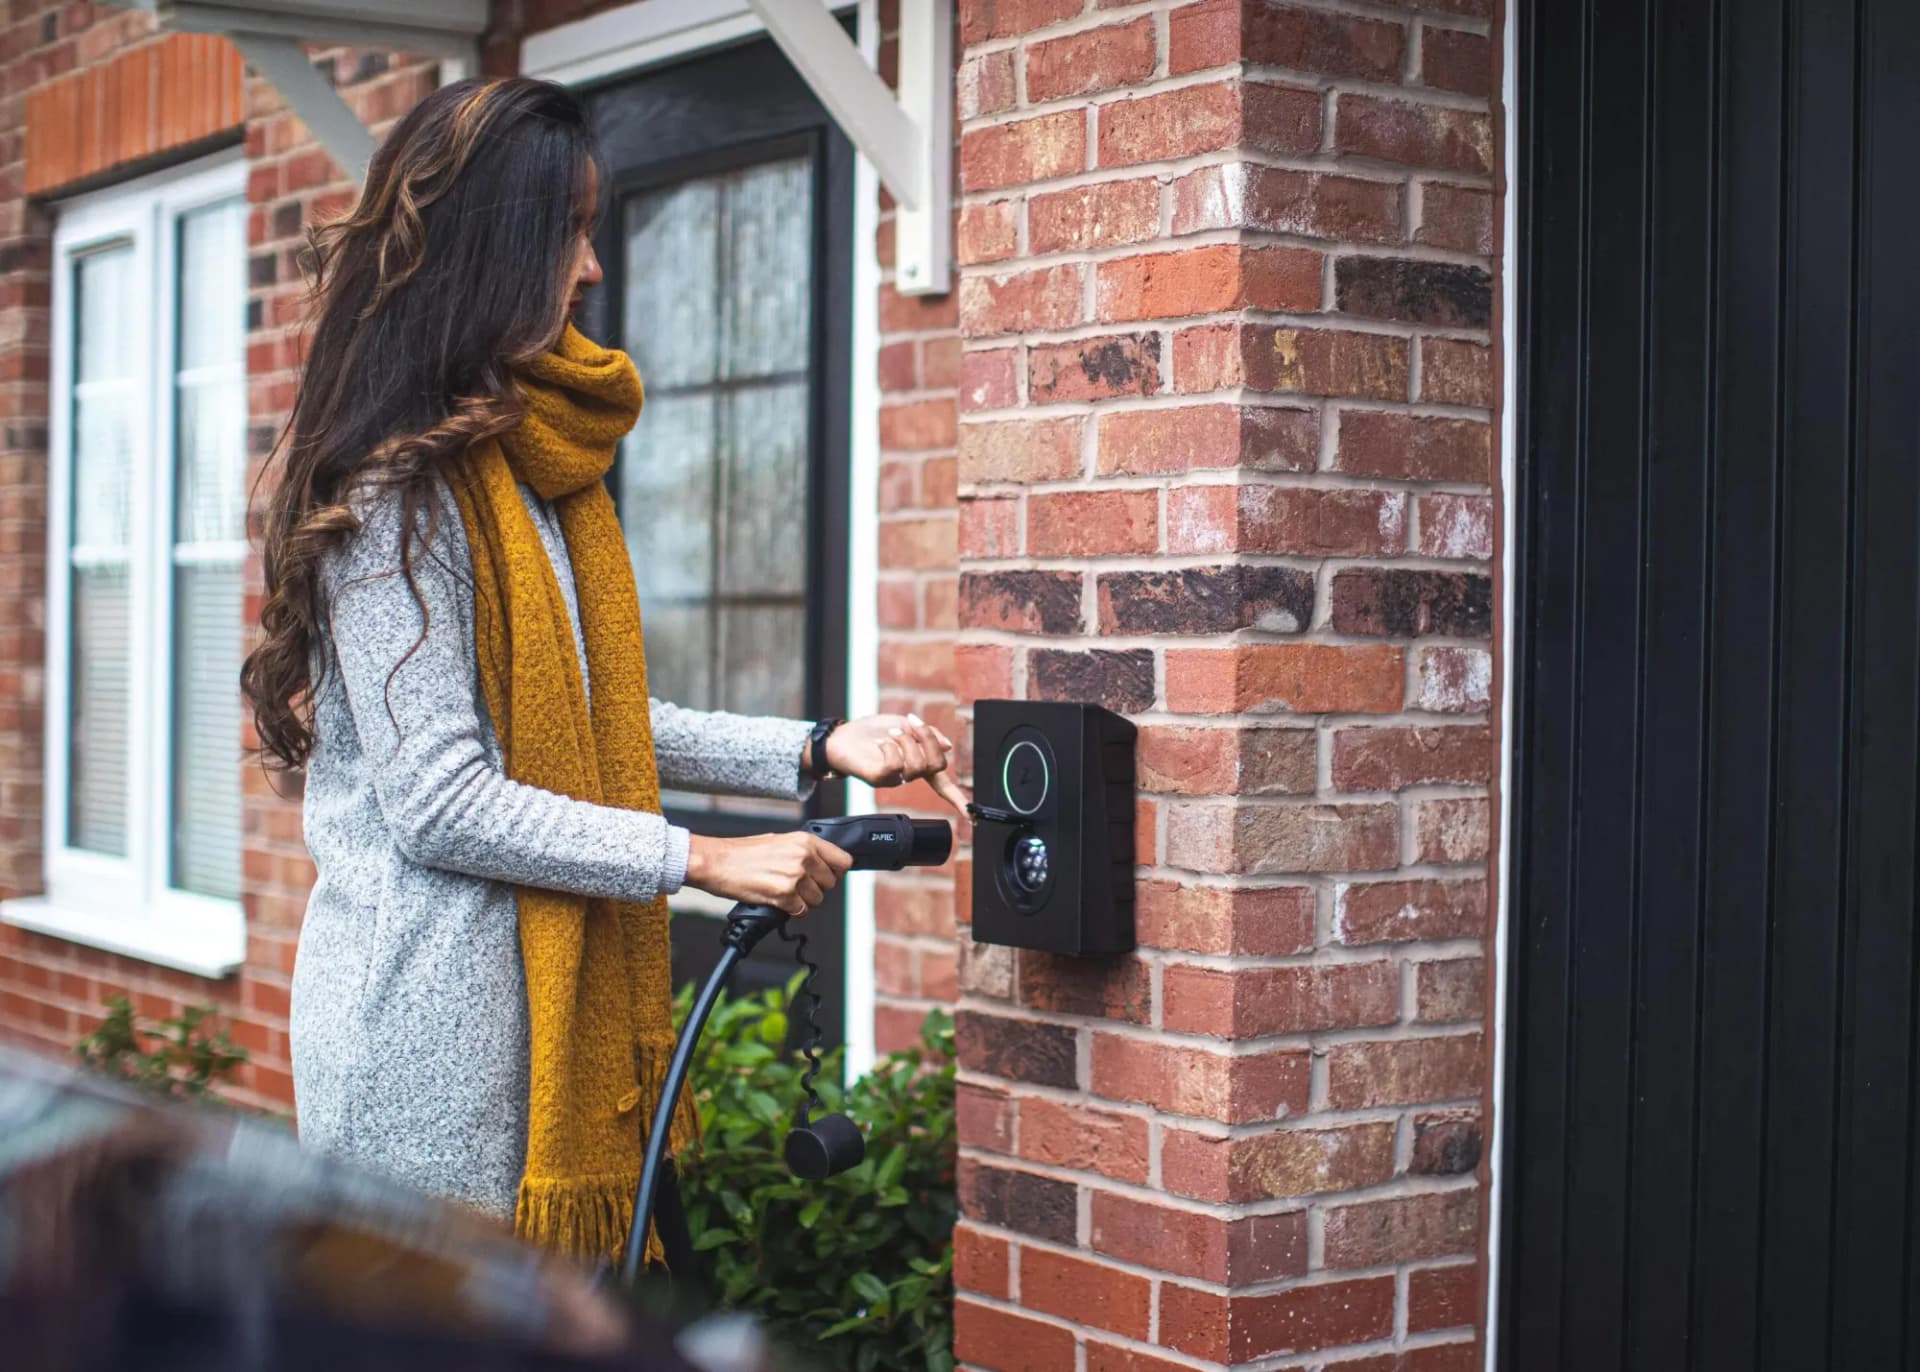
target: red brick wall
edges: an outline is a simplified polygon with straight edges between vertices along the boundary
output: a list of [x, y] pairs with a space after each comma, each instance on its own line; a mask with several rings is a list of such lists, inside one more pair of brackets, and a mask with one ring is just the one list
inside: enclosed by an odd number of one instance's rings
[[962, 0], [963, 98], [958, 680], [963, 703], [984, 694], [1098, 700], [1139, 720], [1139, 953], [1105, 961], [975, 952], [963, 960], [958, 1354], [974, 1368], [1164, 1369], [1300, 1356], [1325, 1368], [1445, 1372], [1477, 1366], [1486, 1056], [1483, 1037], [1491, 739], [1494, 72], [1490, 0], [1366, 6], [1233, 0], [1113, 7], [1072, 0]]
[[[52, 1], [13, 9], [18, 21], [0, 33], [0, 133], [0, 367], [0, 899], [43, 889], [40, 851], [44, 643], [47, 319], [50, 210], [25, 198], [23, 120], [62, 96], [47, 85], [104, 90], [124, 71], [148, 68], [148, 98], [179, 118], [161, 122], [154, 141], [116, 145], [112, 161], [94, 144], [43, 142], [35, 188], [58, 191], [68, 178], [147, 169], [151, 156], [201, 139], [216, 108], [244, 138], [250, 167], [248, 347], [250, 444], [256, 464], [266, 453], [291, 401], [302, 285], [294, 258], [307, 215], [349, 204], [352, 188], [266, 83], [247, 77], [242, 111], [204, 73], [233, 69], [195, 47], [195, 63], [163, 59], [181, 40], [157, 37], [148, 14]], [[295, 942], [313, 870], [301, 843], [297, 786], [281, 796], [260, 768], [244, 767], [243, 903], [247, 922], [247, 962], [232, 978], [209, 980], [12, 927], [0, 925], [0, 1037], [64, 1053], [98, 1018], [104, 999], [126, 993], [143, 1016], [168, 1017], [187, 1004], [215, 1004], [251, 1057], [231, 1095], [249, 1104], [288, 1110], [292, 1097], [285, 1015]], [[317, 55], [358, 112], [379, 130], [433, 87], [434, 68], [417, 62], [343, 51]], [[249, 564], [249, 623], [258, 612], [258, 557]], [[217, 102], [196, 114], [196, 96]]]

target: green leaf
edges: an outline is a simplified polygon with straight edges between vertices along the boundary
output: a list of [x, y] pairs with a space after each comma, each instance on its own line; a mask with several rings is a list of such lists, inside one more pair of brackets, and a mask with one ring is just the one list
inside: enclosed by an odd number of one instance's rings
[[800, 1225], [804, 1228], [811, 1229], [824, 1210], [828, 1199], [825, 1195], [818, 1195], [802, 1207], [797, 1218]]
[[888, 1289], [885, 1283], [871, 1272], [861, 1271], [852, 1276], [850, 1283], [855, 1293], [871, 1305], [885, 1300], [888, 1294]]

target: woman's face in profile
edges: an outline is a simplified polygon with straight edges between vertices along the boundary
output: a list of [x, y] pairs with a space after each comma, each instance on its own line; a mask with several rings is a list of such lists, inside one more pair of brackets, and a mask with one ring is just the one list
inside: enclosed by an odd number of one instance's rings
[[592, 245], [591, 234], [597, 213], [598, 177], [597, 168], [590, 159], [587, 166], [584, 202], [579, 218], [580, 228], [573, 246], [573, 257], [568, 276], [568, 313], [570, 317], [577, 312], [585, 289], [601, 282], [603, 274]]

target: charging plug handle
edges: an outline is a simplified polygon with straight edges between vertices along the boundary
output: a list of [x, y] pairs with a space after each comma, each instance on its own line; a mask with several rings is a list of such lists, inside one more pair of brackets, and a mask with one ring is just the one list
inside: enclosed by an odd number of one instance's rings
[[951, 825], [943, 820], [921, 820], [899, 813], [832, 817], [807, 821], [806, 830], [845, 850], [854, 860], [854, 870], [896, 871], [908, 866], [939, 866], [951, 856], [953, 842]]

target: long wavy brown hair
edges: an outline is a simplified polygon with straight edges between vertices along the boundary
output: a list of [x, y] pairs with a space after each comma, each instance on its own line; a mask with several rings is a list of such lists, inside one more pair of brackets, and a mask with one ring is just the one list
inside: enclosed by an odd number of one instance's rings
[[523, 413], [511, 378], [515, 367], [553, 345], [566, 321], [571, 269], [586, 222], [594, 151], [585, 111], [574, 95], [553, 83], [514, 78], [460, 81], [436, 91], [401, 119], [374, 155], [359, 202], [344, 218], [309, 229], [312, 333], [292, 412], [265, 469], [263, 637], [243, 665], [242, 680], [264, 758], [272, 767], [301, 768], [314, 748], [312, 698], [325, 664], [320, 568], [324, 556], [359, 527], [348, 500], [374, 490], [399, 493], [402, 524], [401, 572], [426, 615], [414, 573], [417, 543], [432, 536], [434, 481], [475, 442], [511, 428]]

